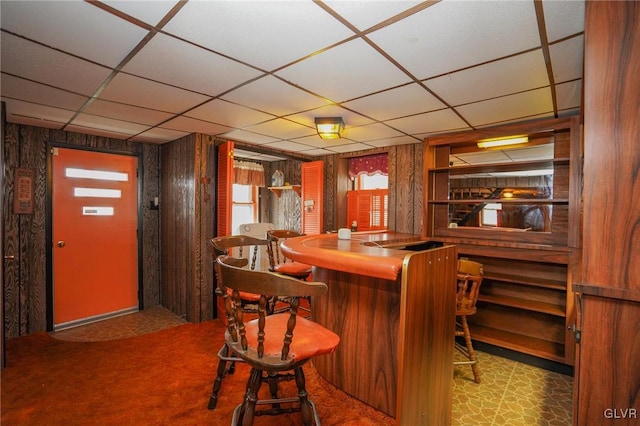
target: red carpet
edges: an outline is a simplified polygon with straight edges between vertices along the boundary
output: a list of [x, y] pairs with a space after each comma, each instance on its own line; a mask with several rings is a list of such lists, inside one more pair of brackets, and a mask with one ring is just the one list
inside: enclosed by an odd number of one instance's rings
[[[159, 332], [121, 340], [81, 343], [56, 340], [44, 332], [8, 340], [7, 345], [7, 366], [1, 373], [1, 425], [16, 425], [229, 425], [233, 409], [242, 399], [248, 371], [246, 365], [239, 365], [235, 374], [224, 378], [217, 408], [212, 411], [206, 409], [217, 364], [216, 354], [222, 343], [223, 327], [217, 320], [198, 324], [187, 324]], [[349, 396], [321, 379], [309, 363], [305, 369], [309, 396], [316, 404], [322, 425], [395, 425], [395, 420]], [[300, 425], [299, 412], [276, 417], [264, 416], [255, 419], [254, 425]], [[285, 387], [285, 392], [295, 389]]]

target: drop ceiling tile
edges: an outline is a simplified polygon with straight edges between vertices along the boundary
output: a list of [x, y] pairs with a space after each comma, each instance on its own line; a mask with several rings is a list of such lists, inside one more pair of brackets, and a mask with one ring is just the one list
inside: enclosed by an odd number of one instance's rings
[[228, 102], [221, 99], [214, 99], [186, 113], [185, 115], [191, 117], [218, 123], [232, 127], [241, 128], [273, 119], [273, 115], [268, 114]]
[[403, 132], [409, 134], [416, 134], [448, 131], [467, 126], [462, 119], [449, 109], [446, 109], [403, 118], [387, 121], [386, 124]]
[[362, 40], [357, 39], [335, 47], [279, 71], [276, 74], [291, 82], [312, 92], [323, 96], [335, 102], [340, 102], [409, 82], [409, 77]]
[[326, 147], [325, 149], [334, 153], [346, 153], [371, 149], [372, 146], [361, 143], [354, 143], [350, 144], [330, 146]]
[[222, 137], [243, 142], [260, 145], [270, 143], [278, 140], [275, 138], [250, 132], [245, 130], [237, 129], [221, 135]]
[[157, 128], [157, 127], [148, 130], [142, 133], [131, 138], [130, 140], [134, 142], [152, 143], [161, 144], [173, 141], [186, 136], [193, 132], [183, 132], [167, 129]]
[[436, 4], [397, 23], [388, 26], [369, 35], [370, 39], [387, 52], [418, 79], [424, 79], [485, 62], [539, 46], [540, 42], [533, 2], [517, 1], [480, 1], [476, 2], [460, 1], [444, 1]]
[[553, 105], [549, 88], [544, 88], [535, 90], [466, 105], [457, 108], [462, 115], [472, 125], [476, 127], [493, 123], [504, 122], [508, 120], [526, 120], [540, 114], [547, 114], [553, 111]]
[[163, 111], [178, 113], [193, 107], [207, 100], [205, 96], [159, 83], [122, 73], [118, 73], [108, 85], [100, 94], [101, 99]]
[[355, 110], [361, 113], [378, 120], [386, 120], [435, 110], [445, 108], [444, 104], [425, 89], [415, 83], [394, 89], [385, 91], [344, 103], [345, 107]]
[[560, 83], [581, 78], [583, 69], [583, 58], [584, 36], [580, 36], [569, 39], [563, 42], [552, 45], [549, 48], [554, 77], [556, 83]]
[[317, 108], [328, 104], [330, 102], [305, 92], [272, 76], [267, 76], [235, 90], [223, 96], [222, 99], [279, 116], [287, 115], [298, 112]]
[[3, 97], [26, 101], [41, 104], [46, 106], [57, 107], [64, 109], [74, 110], [82, 106], [89, 98], [85, 96], [78, 95], [37, 83], [28, 80], [17, 78], [7, 74], [1, 74], [0, 86]]
[[583, 0], [575, 1], [551, 1], [545, 0], [542, 3], [544, 13], [545, 25], [547, 32], [547, 38], [549, 42], [554, 42], [565, 37], [584, 31], [585, 2]]
[[367, 141], [367, 144], [376, 147], [387, 147], [400, 145], [415, 144], [422, 144], [423, 141], [410, 136], [403, 136], [392, 138], [388, 138], [377, 140]]
[[320, 138], [317, 134], [313, 134], [315, 135], [298, 138], [295, 139], [294, 142], [305, 145], [310, 147], [323, 148], [330, 146], [345, 144], [350, 144], [354, 142], [344, 138], [338, 139], [328, 140]]
[[457, 158], [464, 163], [469, 164], [503, 163], [510, 162], [512, 161], [506, 156], [502, 150], [487, 150], [489, 151], [471, 152], [473, 153], [456, 154]]
[[123, 140], [128, 138], [132, 135], [126, 131], [122, 132], [109, 130], [87, 126], [73, 125], [69, 125], [64, 128], [65, 131], [91, 135], [110, 138]]
[[92, 96], [109, 75], [111, 70], [54, 50], [19, 38], [7, 33], [1, 32], [1, 56], [2, 72], [17, 75], [41, 83], [87, 96]]
[[45, 122], [58, 123], [62, 125], [66, 124], [74, 115], [74, 111], [51, 107], [23, 101], [3, 98], [6, 103], [7, 121], [12, 122], [24, 122], [19, 120], [35, 120], [36, 124], [39, 120], [43, 122], [42, 127], [53, 127], [53, 124], [46, 125]]
[[528, 147], [508, 149], [503, 150], [503, 153], [512, 161], [518, 162], [519, 161], [549, 160], [554, 158], [554, 146], [552, 142], [551, 144], [540, 145]]
[[232, 128], [218, 124], [202, 120], [181, 116], [164, 123], [159, 127], [163, 128], [193, 133], [195, 132], [210, 135], [215, 135], [225, 133], [231, 131]]
[[309, 146], [294, 142], [290, 141], [277, 141], [279, 142], [274, 142], [266, 144], [263, 146], [275, 149], [285, 151], [295, 152], [299, 152], [310, 149]]
[[371, 7], [371, 1], [356, 1], [331, 0], [323, 2], [332, 9], [360, 30], [364, 30], [403, 12], [408, 9], [422, 2], [420, 1], [410, 1], [406, 0], [400, 1], [377, 1], [375, 7]]
[[386, 138], [390, 138], [400, 136], [402, 135], [402, 133], [383, 124], [377, 123], [369, 125], [345, 128], [344, 135], [347, 138], [360, 142], [364, 142]]
[[73, 1], [2, 1], [2, 28], [9, 30], [52, 47], [110, 67], [118, 65], [126, 56], [146, 35], [147, 31], [96, 7], [87, 2]]
[[303, 154], [315, 157], [325, 156], [329, 155], [334, 154], [333, 152], [323, 149], [311, 149], [309, 150], [301, 151]]
[[81, 127], [116, 133], [129, 137], [147, 130], [149, 126], [126, 121], [118, 120], [87, 114], [80, 114], [68, 125], [71, 127]]
[[171, 118], [175, 114], [154, 110], [113, 102], [97, 99], [95, 99], [92, 103], [85, 108], [83, 112], [94, 115], [106, 117], [119, 120], [130, 121], [148, 125], [157, 125]]
[[[166, 31], [226, 55], [257, 66], [265, 70], [273, 70], [324, 48], [354, 34], [323, 10], [312, 2], [286, 1], [193, 1], [186, 4], [174, 19], [165, 26]], [[207, 17], [209, 25], [202, 23], [202, 17]]]
[[271, 136], [280, 139], [289, 139], [312, 135], [316, 134], [315, 128], [307, 127], [285, 119], [276, 119], [260, 124], [250, 126], [245, 129], [253, 132]]
[[[261, 72], [196, 46], [162, 34], [157, 34], [127, 64], [123, 69], [123, 71], [164, 83], [194, 91], [200, 93], [215, 96], [227, 91], [246, 81], [259, 76]], [[184, 64], [199, 64], [196, 66], [189, 66]], [[159, 62], [163, 66], [158, 66]]]
[[155, 1], [151, 8], [148, 1], [134, 1], [112, 0], [102, 0], [102, 2], [112, 7], [146, 23], [153, 26], [159, 23], [170, 10], [179, 2], [174, 0]]
[[330, 105], [288, 116], [285, 117], [300, 124], [315, 128], [315, 117], [342, 117], [346, 128], [368, 124], [374, 122], [369, 118], [365, 117], [355, 112], [336, 105]]
[[582, 79], [570, 82], [556, 85], [556, 94], [558, 109], [561, 110], [565, 110], [575, 108], [579, 108], [581, 103], [582, 89]]
[[533, 51], [505, 59], [449, 74], [433, 79], [428, 80], [424, 83], [450, 105], [455, 106], [502, 96], [512, 93], [519, 92], [542, 87], [549, 86], [549, 81], [543, 54], [541, 48]]

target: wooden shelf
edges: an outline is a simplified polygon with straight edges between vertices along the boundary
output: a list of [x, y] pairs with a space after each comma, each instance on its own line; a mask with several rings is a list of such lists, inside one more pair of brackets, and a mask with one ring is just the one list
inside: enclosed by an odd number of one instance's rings
[[534, 338], [478, 325], [474, 324], [470, 326], [473, 340], [475, 340], [505, 348], [560, 362], [565, 362], [564, 345], [557, 343]]
[[542, 288], [546, 288], [561, 291], [566, 291], [566, 281], [560, 281], [542, 278], [510, 275], [491, 272], [485, 272], [484, 279], [495, 281], [509, 282]]
[[278, 197], [280, 197], [283, 190], [284, 191], [288, 190], [292, 190], [299, 196], [301, 196], [301, 185], [286, 185], [288, 186], [269, 187], [267, 188], [271, 191]]
[[480, 294], [478, 298], [479, 301], [526, 310], [536, 312], [547, 314], [559, 317], [566, 317], [565, 307], [549, 303], [506, 296]]

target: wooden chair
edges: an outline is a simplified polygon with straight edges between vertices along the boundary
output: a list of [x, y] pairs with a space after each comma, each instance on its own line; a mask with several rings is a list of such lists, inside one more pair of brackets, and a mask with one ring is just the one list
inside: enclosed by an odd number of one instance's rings
[[453, 364], [458, 365], [470, 365], [474, 376], [474, 380], [477, 384], [481, 382], [481, 376], [475, 352], [473, 348], [471, 336], [467, 320], [467, 316], [472, 315], [476, 313], [476, 304], [480, 288], [483, 278], [483, 265], [477, 262], [464, 259], [460, 259], [458, 263], [456, 307], [456, 328], [455, 337], [464, 336], [465, 346], [456, 341], [454, 346], [468, 359], [465, 361], [458, 361]]
[[[268, 243], [267, 249], [270, 265], [269, 270], [275, 272], [303, 280], [307, 280], [310, 276], [312, 272], [312, 267], [310, 265], [288, 259], [280, 249], [280, 244], [287, 239], [306, 235], [290, 230], [268, 230], [266, 235]], [[308, 313], [307, 318], [310, 314], [310, 309], [311, 303], [310, 298], [305, 298], [307, 303], [299, 307]], [[274, 310], [276, 309], [274, 305]]]
[[[258, 252], [261, 248], [267, 246], [267, 241], [265, 240], [243, 235], [216, 237], [210, 240], [210, 247], [214, 262], [220, 255], [228, 255], [233, 252], [234, 256], [233, 264], [238, 267], [247, 267], [252, 270], [255, 270], [257, 266]], [[234, 357], [230, 349], [225, 342], [218, 352], [219, 363], [211, 394], [208, 405], [208, 409], [212, 410], [216, 408], [219, 393], [223, 379], [226, 375], [235, 373], [235, 362], [245, 362], [240, 358]], [[260, 294], [256, 294], [245, 292], [240, 293], [240, 301], [245, 311], [250, 312], [257, 313]], [[219, 284], [219, 278], [216, 273], [216, 278], [218, 285], [215, 291], [217, 296], [224, 298], [230, 296], [224, 292]], [[268, 312], [272, 313], [275, 302], [271, 301], [268, 305]]]
[[[228, 323], [224, 340], [235, 356], [244, 360], [251, 368], [243, 402], [234, 409], [232, 424], [252, 425], [255, 415], [274, 415], [296, 411], [301, 412], [304, 425], [320, 424], [315, 406], [307, 396], [303, 366], [315, 356], [332, 353], [341, 340], [336, 334], [314, 322], [297, 316], [300, 297], [318, 296], [328, 291], [325, 283], [309, 282], [270, 272], [251, 271], [234, 266], [234, 260], [226, 256], [219, 256], [216, 261], [217, 275], [224, 294], [228, 294], [226, 290], [232, 289], [232, 297], [225, 297], [225, 307]], [[257, 318], [245, 323], [239, 292], [261, 293]], [[269, 294], [286, 297], [290, 302], [289, 312], [266, 315]], [[298, 395], [294, 397], [279, 397], [279, 382], [295, 380]], [[258, 400], [258, 393], [261, 385], [267, 382], [272, 399]]]
[[279, 273], [301, 279], [307, 279], [310, 275], [313, 269], [310, 265], [288, 259], [280, 249], [280, 244], [285, 240], [289, 238], [297, 237], [305, 235], [295, 231], [289, 230], [269, 230], [266, 235], [268, 243], [267, 250], [269, 258], [270, 267], [270, 271]]

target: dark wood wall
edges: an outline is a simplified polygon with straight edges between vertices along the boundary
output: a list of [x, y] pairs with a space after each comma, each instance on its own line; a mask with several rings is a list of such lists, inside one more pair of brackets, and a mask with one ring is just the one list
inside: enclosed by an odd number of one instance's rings
[[574, 424], [638, 425], [640, 415], [640, 340], [640, 213], [640, 146], [637, 138], [640, 133], [640, 77], [640, 1], [620, 2], [587, 2], [585, 20], [585, 78], [584, 133], [584, 232], [582, 274], [575, 289], [581, 293], [582, 322], [577, 325], [582, 329], [574, 393], [575, 399]]
[[[144, 207], [142, 212], [143, 236], [143, 302], [146, 307], [159, 304], [159, 251], [158, 242], [159, 218], [157, 212], [148, 209], [149, 201], [159, 194], [158, 165], [158, 147], [154, 145], [131, 143], [120, 140], [44, 128], [7, 123], [5, 127], [4, 150], [5, 165], [3, 210], [4, 220], [4, 254], [16, 256], [13, 260], [5, 261], [4, 290], [4, 318], [6, 338], [47, 330], [47, 277], [46, 248], [48, 244], [46, 230], [47, 213], [46, 209], [48, 180], [47, 173], [47, 161], [48, 143], [66, 144], [70, 147], [83, 147], [110, 152], [139, 154], [143, 172], [142, 180], [143, 184], [141, 199]], [[35, 171], [34, 215], [17, 215], [12, 212], [14, 189], [14, 172], [17, 167], [29, 168]]]

